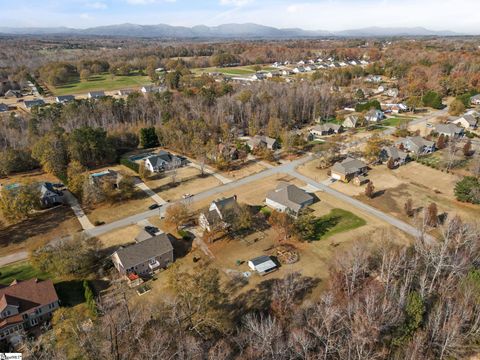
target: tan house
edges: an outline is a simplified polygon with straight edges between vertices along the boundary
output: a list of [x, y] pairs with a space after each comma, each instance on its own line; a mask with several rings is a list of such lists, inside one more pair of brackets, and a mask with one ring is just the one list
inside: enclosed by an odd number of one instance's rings
[[357, 176], [366, 174], [368, 167], [363, 161], [349, 157], [342, 161], [334, 164], [331, 169], [331, 177], [336, 180], [339, 180], [345, 182], [349, 182]]

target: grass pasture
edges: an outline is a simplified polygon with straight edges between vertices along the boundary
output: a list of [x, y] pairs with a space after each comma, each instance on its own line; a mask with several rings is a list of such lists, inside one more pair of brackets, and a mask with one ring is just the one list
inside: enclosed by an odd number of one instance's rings
[[412, 119], [413, 118], [403, 117], [392, 117], [386, 119], [381, 122], [382, 125], [387, 126], [395, 127], [404, 124], [402, 125], [407, 125]]
[[151, 84], [151, 79], [147, 76], [136, 75], [122, 76], [113, 76], [110, 74], [103, 74], [99, 75], [93, 75], [87, 80], [75, 80], [68, 84], [56, 87], [51, 86], [50, 89], [54, 95], [58, 96], [72, 94], [81, 94], [93, 91], [111, 91], [125, 88], [138, 87], [145, 85]]
[[[192, 72], [195, 74], [200, 75], [206, 73], [213, 73], [215, 72], [231, 76], [241, 76], [252, 75], [256, 72], [253, 66], [239, 66], [235, 67], [213, 67], [193, 69]], [[267, 71], [277, 70], [272, 67], [266, 66], [260, 70]]]

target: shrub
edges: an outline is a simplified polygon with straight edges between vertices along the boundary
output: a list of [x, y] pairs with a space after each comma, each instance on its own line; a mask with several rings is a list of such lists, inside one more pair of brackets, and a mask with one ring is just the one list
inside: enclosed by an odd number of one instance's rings
[[139, 173], [139, 164], [133, 162], [126, 158], [122, 158], [121, 160], [120, 158], [120, 164], [121, 164], [129, 168], [137, 173]]

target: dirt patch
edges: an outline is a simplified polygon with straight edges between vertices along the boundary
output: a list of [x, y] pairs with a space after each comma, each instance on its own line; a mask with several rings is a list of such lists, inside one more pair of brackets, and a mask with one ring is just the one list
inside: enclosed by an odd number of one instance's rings
[[220, 172], [220, 174], [232, 179], [238, 179], [243, 178], [248, 176], [262, 171], [266, 169], [266, 167], [259, 163], [255, 160], [248, 160], [244, 164], [240, 164], [229, 171]]

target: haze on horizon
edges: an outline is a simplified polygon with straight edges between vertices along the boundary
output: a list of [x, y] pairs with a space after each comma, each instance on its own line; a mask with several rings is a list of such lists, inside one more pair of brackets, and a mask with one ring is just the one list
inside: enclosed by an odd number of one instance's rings
[[400, 2], [392, 0], [312, 0], [308, 1], [276, 0], [207, 0], [203, 1], [187, 0], [70, 0], [66, 1], [50, 0], [18, 0], [14, 2], [0, 0], [0, 26], [9, 27], [65, 27], [82, 28], [125, 23], [131, 23], [144, 25], [161, 23], [186, 26], [203, 25], [213, 26], [228, 23], [242, 23], [251, 22], [281, 28], [289, 28], [296, 27], [308, 30], [325, 30], [334, 31], [375, 26], [384, 27], [423, 27], [433, 30], [448, 30], [468, 34], [480, 34], [480, 22], [477, 17], [480, 12], [480, 0], [405, 0]]

